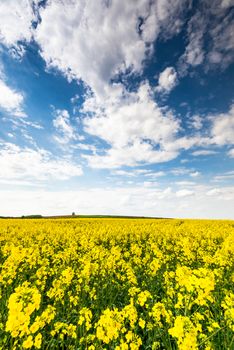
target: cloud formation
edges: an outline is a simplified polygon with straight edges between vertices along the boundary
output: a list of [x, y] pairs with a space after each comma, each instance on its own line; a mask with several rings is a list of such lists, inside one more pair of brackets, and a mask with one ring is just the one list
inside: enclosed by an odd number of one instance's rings
[[24, 97], [22, 93], [13, 89], [6, 84], [4, 80], [0, 78], [0, 108], [12, 115], [19, 117], [25, 117], [26, 115], [23, 110], [23, 105]]
[[231, 149], [227, 152], [229, 153], [227, 153], [230, 158], [234, 158], [234, 148]]
[[34, 181], [44, 181], [53, 179], [56, 180], [66, 180], [73, 177], [82, 175], [82, 170], [80, 166], [66, 159], [60, 158], [54, 158], [51, 153], [43, 149], [23, 148], [11, 143], [0, 143], [0, 162], [1, 166], [0, 171], [0, 179], [3, 179], [23, 181], [27, 180]]
[[221, 146], [223, 145], [234, 144], [234, 103], [230, 108], [228, 112], [224, 113], [222, 113], [209, 117], [212, 121], [211, 134], [213, 144], [214, 143]]
[[211, 1], [206, 0], [198, 2], [198, 7], [194, 14], [189, 21], [187, 29], [188, 42], [185, 51], [180, 60], [180, 74], [184, 74], [190, 66], [194, 67], [205, 63], [206, 70], [213, 69], [213, 68], [224, 69], [233, 62], [234, 56], [234, 43], [233, 39], [234, 27], [232, 11], [228, 11], [234, 6], [233, 0], [222, 0], [224, 1], [216, 0]]
[[173, 67], [167, 67], [164, 71], [160, 73], [158, 81], [157, 91], [162, 92], [168, 93], [176, 86], [177, 82], [177, 73]]
[[199, 150], [192, 152], [192, 155], [195, 156], [204, 156], [217, 154], [217, 151], [205, 149], [200, 149], [202, 150]]
[[77, 137], [75, 129], [71, 124], [70, 120], [70, 116], [67, 110], [59, 110], [59, 109], [54, 112], [55, 116], [53, 120], [53, 126], [54, 126], [57, 133], [55, 136], [56, 141], [62, 144], [66, 144], [73, 140], [77, 140]]
[[[155, 163], [168, 161], [177, 157], [182, 150], [198, 145], [213, 143], [218, 145], [233, 144], [232, 117], [219, 116], [212, 124], [211, 135], [206, 136], [207, 140], [199, 133], [194, 133], [192, 137], [183, 136], [180, 117], [167, 108], [159, 107], [153, 90], [148, 81], [142, 81], [134, 91], [129, 91], [128, 78], [142, 76], [146, 61], [153, 55], [155, 41], [166, 40], [178, 34], [185, 23], [187, 11], [192, 7], [190, 0], [159, 0], [155, 1], [145, 0], [131, 0], [123, 4], [118, 1], [84, 1], [78, 2], [71, 0], [64, 1], [50, 0], [44, 3], [35, 0], [16, 2], [3, 0], [0, 6], [0, 12], [4, 18], [0, 25], [0, 40], [7, 48], [18, 47], [18, 51], [23, 44], [33, 39], [40, 46], [40, 53], [48, 67], [56, 68], [69, 79], [82, 80], [88, 91], [86, 95], [82, 111], [84, 116], [84, 128], [86, 132], [101, 139], [106, 143], [106, 151], [84, 156], [92, 167], [118, 167], [143, 163]], [[169, 66], [160, 73], [156, 90], [167, 94], [178, 84], [178, 76], [182, 76], [190, 66], [195, 67], [204, 62], [214, 65], [223, 62], [227, 65], [233, 57], [233, 24], [228, 10], [233, 6], [232, 1], [205, 1], [199, 3], [187, 26], [187, 44], [184, 53], [175, 67]], [[59, 133], [55, 136], [62, 145], [78, 138], [72, 126], [67, 112], [60, 110], [52, 123]], [[0, 88], [6, 92], [0, 101], [1, 105], [9, 111], [17, 114], [22, 113], [22, 95], [1, 82]], [[202, 129], [203, 121], [196, 114], [190, 121], [190, 126], [198, 131]], [[17, 30], [16, 23], [20, 23], [20, 30]], [[210, 44], [205, 46], [208, 37]]]
[[163, 30], [163, 36], [173, 35], [180, 30], [182, 23], [180, 19], [183, 15], [187, 1], [171, 1], [159, 0], [154, 2], [147, 0], [126, 1], [124, 4], [116, 0], [109, 2], [90, 0], [81, 2], [69, 1], [65, 3], [57, 1], [50, 1], [46, 7], [40, 10], [41, 21], [36, 30], [34, 36], [41, 48], [41, 54], [49, 66], [54, 66], [64, 73], [69, 78], [82, 79], [98, 95], [106, 94], [105, 89], [109, 82], [119, 74], [129, 71], [133, 74], [141, 74], [143, 67], [143, 62], [152, 52], [154, 42]]
[[0, 3], [0, 16], [1, 20], [0, 27], [0, 42], [1, 42], [10, 49], [13, 54], [16, 52], [21, 56], [24, 53], [23, 42], [30, 42], [33, 34], [33, 28], [32, 23], [38, 19], [37, 12], [37, 7], [40, 0], [22, 0], [18, 1], [12, 0], [2, 0]]
[[186, 148], [186, 139], [181, 142], [177, 139], [177, 133], [180, 128], [180, 124], [170, 111], [161, 109], [154, 100], [152, 94], [152, 90], [146, 81], [140, 87], [137, 92], [128, 93], [125, 89], [120, 98], [114, 94], [110, 95], [104, 106], [99, 104], [95, 97], [91, 97], [84, 105], [84, 112], [92, 111], [96, 115], [84, 118], [84, 128], [87, 133], [97, 136], [106, 141], [110, 148], [106, 151], [104, 155], [85, 156], [92, 167], [106, 168], [110, 167], [119, 167], [123, 165], [128, 165], [132, 166], [142, 162], [145, 163], [155, 163], [167, 161], [176, 157], [180, 148]]

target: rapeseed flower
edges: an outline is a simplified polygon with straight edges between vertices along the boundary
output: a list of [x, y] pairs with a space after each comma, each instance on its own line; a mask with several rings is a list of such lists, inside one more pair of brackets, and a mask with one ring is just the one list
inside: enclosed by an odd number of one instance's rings
[[0, 329], [0, 348], [5, 350], [30, 349], [64, 348], [70, 350], [95, 350], [106, 349], [124, 350], [177, 348], [181, 350], [211, 350], [231, 348], [234, 328], [233, 260], [234, 252], [234, 221], [126, 219], [50, 219], [29, 220], [7, 219], [0, 221], [0, 239], [1, 243], [0, 258], [0, 304], [1, 308]]

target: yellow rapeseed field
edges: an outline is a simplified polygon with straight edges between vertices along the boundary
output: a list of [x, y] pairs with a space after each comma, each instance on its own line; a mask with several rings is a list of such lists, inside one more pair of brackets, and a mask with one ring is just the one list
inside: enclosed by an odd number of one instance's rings
[[234, 237], [234, 221], [170, 220], [136, 219], [89, 219], [39, 219], [35, 220], [11, 219], [0, 220], [1, 261], [0, 282], [1, 289], [0, 314], [0, 349], [64, 349], [85, 350], [112, 349], [116, 350], [159, 349], [178, 349], [182, 350], [205, 349], [234, 349], [234, 273], [233, 269]]

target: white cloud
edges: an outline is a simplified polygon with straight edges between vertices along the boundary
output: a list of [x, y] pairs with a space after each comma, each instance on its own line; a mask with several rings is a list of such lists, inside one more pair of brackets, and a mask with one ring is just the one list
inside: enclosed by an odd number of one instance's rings
[[179, 123], [170, 112], [164, 112], [157, 104], [150, 95], [150, 90], [149, 85], [144, 83], [136, 93], [129, 93], [126, 100], [122, 99], [119, 104], [121, 105], [115, 104], [106, 105], [105, 114], [99, 114], [94, 118], [86, 118], [84, 123], [86, 131], [90, 133], [98, 136], [117, 148], [127, 146], [134, 143], [140, 139], [143, 140], [150, 140], [156, 144], [162, 143], [168, 141], [172, 141], [176, 133], [180, 128]]
[[227, 8], [233, 6], [234, 6], [234, 1], [232, 0], [221, 0], [221, 6], [225, 8]]
[[135, 177], [137, 174], [134, 170], [130, 171], [122, 170], [114, 170], [110, 173], [113, 175], [120, 176]]
[[[167, 109], [160, 108], [155, 101], [154, 91], [147, 82], [142, 83], [137, 91], [130, 93], [125, 85], [112, 82], [120, 74], [142, 74], [145, 60], [151, 56], [155, 40], [159, 38], [167, 39], [180, 31], [183, 24], [184, 14], [190, 5], [190, 1], [143, 0], [129, 1], [122, 4], [118, 1], [89, 1], [77, 2], [72, 0], [64, 1], [49, 1], [39, 8], [38, 1], [26, 0], [16, 4], [14, 0], [3, 0], [0, 6], [0, 12], [7, 18], [0, 24], [1, 42], [8, 47], [20, 45], [20, 41], [30, 41], [32, 36], [40, 47], [40, 53], [49, 67], [55, 67], [70, 79], [81, 79], [90, 89], [86, 96], [83, 112], [90, 116], [84, 119], [85, 131], [102, 139], [106, 144], [106, 151], [84, 146], [89, 151], [94, 151], [93, 155], [84, 155], [90, 166], [98, 168], [114, 168], [126, 165], [133, 166], [148, 163], [165, 162], [176, 158], [183, 149], [187, 150], [196, 145], [205, 146], [211, 142], [220, 145], [232, 143], [233, 128], [231, 118], [217, 117], [211, 128], [211, 137], [202, 138], [198, 133], [191, 137], [178, 136], [181, 130], [179, 118]], [[219, 3], [215, 0], [209, 9], [198, 6], [198, 9], [189, 22], [188, 29], [188, 44], [182, 59], [185, 64], [195, 66], [201, 64], [208, 55], [204, 47], [204, 32], [209, 26], [209, 34], [212, 38], [211, 52], [222, 53], [220, 42], [226, 43], [225, 52], [231, 53], [232, 47], [230, 40], [231, 26], [226, 12], [231, 3], [224, 0], [217, 8], [217, 18], [224, 18], [224, 35], [213, 23], [215, 6]], [[57, 141], [64, 144], [78, 137], [66, 112], [60, 111], [54, 120], [54, 125], [58, 132], [56, 136]], [[168, 67], [160, 74], [158, 90], [169, 92], [177, 82], [177, 71], [172, 67]], [[192, 121], [193, 127], [197, 130], [202, 129], [202, 119], [198, 116], [194, 116]], [[37, 10], [41, 19], [34, 30], [31, 22], [37, 20]], [[16, 33], [17, 23], [21, 23], [20, 30]], [[206, 19], [207, 11], [211, 12]], [[22, 101], [18, 103], [21, 109]], [[231, 125], [229, 132], [227, 124]]]
[[203, 150], [199, 150], [192, 152], [193, 157], [194, 156], [204, 156], [217, 154], [217, 151], [211, 150], [201, 149]]
[[177, 197], [186, 197], [194, 195], [194, 191], [185, 189], [184, 189], [177, 191], [176, 194]]
[[189, 124], [197, 130], [200, 130], [201, 129], [203, 125], [201, 116], [197, 115], [194, 115], [189, 122]]
[[51, 153], [43, 149], [39, 149], [21, 148], [11, 143], [0, 143], [0, 162], [1, 166], [0, 171], [0, 179], [17, 180], [35, 180], [44, 181], [52, 179], [65, 180], [74, 176], [78, 176], [82, 175], [82, 170], [80, 166], [71, 162], [71, 161], [61, 158], [54, 158]]
[[24, 117], [26, 116], [24, 112], [23, 111], [23, 105], [24, 97], [22, 93], [15, 90], [11, 88], [0, 78], [0, 107], [8, 113], [12, 114], [12, 115], [20, 117]]
[[76, 140], [77, 138], [76, 132], [74, 127], [71, 125], [70, 118], [69, 114], [67, 110], [56, 110], [55, 113], [55, 117], [53, 120], [53, 124], [58, 134], [59, 135], [55, 135], [55, 140], [62, 144], [66, 144], [70, 142], [72, 140]]
[[[167, 161], [175, 158], [179, 153], [180, 149], [187, 149], [195, 142], [186, 138], [177, 139], [176, 135], [180, 127], [179, 122], [171, 113], [158, 107], [154, 100], [153, 93], [147, 83], [142, 85], [137, 92], [128, 93], [125, 84], [114, 84], [111, 80], [119, 74], [142, 74], [145, 59], [153, 53], [153, 44], [158, 37], [168, 38], [179, 32], [183, 23], [183, 17], [189, 1], [185, 0], [159, 0], [155, 2], [148, 0], [138, 0], [121, 3], [117, 0], [109, 2], [91, 0], [80, 2], [69, 0], [65, 3], [61, 1], [49, 1], [38, 9], [37, 2], [35, 8], [40, 14], [40, 20], [35, 30], [30, 27], [32, 19], [36, 19], [37, 15], [25, 9], [25, 25], [22, 25], [22, 34], [10, 34], [10, 29], [5, 25], [2, 40], [9, 45], [17, 44], [19, 40], [31, 41], [31, 34], [40, 47], [40, 53], [46, 62], [48, 67], [54, 67], [58, 69], [69, 79], [82, 79], [95, 95], [87, 94], [83, 112], [93, 116], [85, 119], [85, 131], [101, 138], [111, 147], [105, 152], [85, 156], [92, 167], [106, 168], [119, 167], [123, 165], [135, 165], [143, 163], [154, 163]], [[54, 122], [55, 127], [63, 134], [55, 136], [60, 143], [66, 143], [75, 136], [67, 117], [63, 115], [57, 118]], [[169, 66], [160, 79], [162, 87], [165, 91], [169, 91], [176, 83], [176, 71]], [[9, 19], [12, 25], [17, 23], [17, 15]], [[24, 2], [16, 13], [23, 13]]]
[[34, 128], [39, 130], [44, 128], [43, 127], [40, 123], [31, 121], [26, 118], [22, 116], [22, 117], [20, 116], [17, 118], [9, 116], [5, 117], [3, 119], [4, 122], [10, 122], [13, 124], [13, 128], [16, 129], [18, 128], [22, 130], [21, 131], [28, 128], [29, 127]]
[[168, 93], [176, 86], [177, 82], [177, 73], [173, 67], [167, 67], [164, 71], [160, 73], [158, 81], [158, 85], [156, 89], [157, 91], [162, 92]]
[[95, 1], [79, 2], [69, 1], [65, 6], [63, 2], [52, 1], [40, 12], [42, 20], [36, 31], [35, 37], [41, 48], [41, 54], [49, 66], [54, 66], [61, 70], [66, 76], [81, 79], [86, 83], [97, 93], [102, 93], [105, 86], [113, 76], [119, 72], [132, 67], [136, 72], [140, 72], [142, 68], [142, 61], [145, 56], [146, 46], [144, 41], [137, 32], [138, 14], [142, 13], [144, 17], [148, 14], [146, 3], [142, 2], [126, 2], [123, 7], [118, 1], [107, 2]]
[[176, 176], [187, 175], [192, 172], [191, 171], [191, 170], [187, 168], [181, 167], [182, 168], [177, 168], [173, 169], [169, 172], [172, 172], [170, 173]]
[[[73, 144], [68, 147], [70, 147], [74, 149], [78, 149], [82, 151], [87, 151], [96, 152], [97, 148], [95, 145], [83, 143], [75, 143], [77, 144]], [[79, 140], [83, 141], [83, 137], [81, 136], [78, 137]]]
[[40, 130], [45, 128], [38, 122], [30, 121], [27, 117], [26, 119], [27, 116], [24, 117], [18, 116], [17, 119], [15, 115], [12, 116], [8, 114], [7, 116], [2, 117], [2, 122], [10, 124], [10, 127], [13, 132], [7, 134], [10, 138], [15, 137], [15, 138], [19, 136], [23, 137], [24, 141], [25, 141], [30, 144], [37, 148], [37, 145], [35, 140], [31, 133], [31, 128], [37, 129]]
[[210, 118], [212, 122], [211, 133], [211, 138], [212, 136], [211, 142], [221, 146], [227, 144], [234, 144], [234, 105], [232, 105], [230, 109], [227, 113], [222, 113], [218, 115], [210, 116]]
[[209, 0], [205, 0], [199, 3], [198, 7], [188, 24], [187, 30], [188, 34], [188, 44], [185, 51], [180, 60], [180, 72], [183, 76], [189, 66], [197, 66], [205, 62], [206, 69], [215, 68], [224, 69], [233, 62], [234, 56], [234, 46], [233, 35], [234, 27], [232, 13], [229, 9], [229, 7], [233, 6], [233, 0], [222, 0], [224, 1], [216, 0], [211, 1]]
[[214, 189], [211, 189], [205, 193], [209, 196], [216, 196], [216, 195], [221, 193], [221, 190], [217, 188], [212, 188]]
[[155, 187], [157, 184], [157, 182], [153, 181], [144, 181], [143, 184], [143, 186], [147, 188], [148, 187]]
[[153, 178], [156, 178], [165, 176], [167, 174], [163, 171], [160, 171], [156, 172], [151, 172], [147, 174], [145, 174], [145, 176]]
[[142, 164], [165, 162], [175, 158], [179, 154], [176, 152], [168, 152], [164, 150], [154, 151], [152, 147], [149, 144], [142, 142], [137, 141], [132, 145], [119, 148], [112, 148], [106, 151], [104, 155], [87, 155], [82, 157], [87, 159], [90, 166], [94, 168], [118, 168], [125, 165], [131, 166], [135, 166], [141, 163]]
[[[36, 15], [33, 10], [33, 4], [36, 11], [36, 3], [39, 1], [27, 0], [22, 0], [18, 1], [12, 0], [1, 0], [0, 5], [0, 16], [1, 20], [0, 23], [0, 41], [9, 48], [13, 46], [17, 47], [18, 41], [30, 41], [32, 36], [32, 21], [36, 20]], [[20, 50], [20, 47], [18, 46], [17, 50]]]
[[142, 175], [147, 176], [149, 172], [150, 173], [152, 171], [145, 169], [136, 169], [135, 172], [137, 175]]
[[109, 88], [109, 95], [104, 104], [98, 102], [96, 98], [92, 96], [85, 101], [83, 111], [84, 113], [91, 112], [92, 116], [84, 118], [84, 130], [88, 133], [97, 136], [105, 141], [109, 147], [106, 151], [92, 156], [85, 156], [91, 166], [99, 168], [109, 168], [120, 167], [124, 165], [130, 166], [134, 166], [142, 164], [166, 162], [177, 157], [182, 149], [186, 150], [201, 143], [201, 138], [199, 134], [191, 137], [183, 136], [179, 137], [180, 125], [180, 119], [174, 115], [168, 108], [163, 108], [159, 107], [154, 98], [152, 89], [147, 81], [144, 81], [136, 92], [127, 92], [125, 88], [120, 84], [116, 84]]
[[230, 149], [227, 153], [229, 157], [234, 158], [234, 148]]
[[197, 177], [201, 175], [200, 172], [196, 171], [192, 172], [189, 174], [191, 177]]
[[[66, 76], [81, 79], [97, 92], [103, 93], [107, 82], [118, 73], [128, 70], [137, 73], [141, 72], [144, 59], [152, 53], [154, 41], [160, 37], [167, 39], [179, 33], [184, 23], [185, 14], [191, 7], [191, 0], [159, 0], [155, 1], [145, 0], [128, 1], [120, 4], [118, 0], [110, 1], [93, 0], [78, 2], [71, 0], [64, 1], [50, 0], [40, 7], [40, 0], [1, 0], [0, 5], [0, 41], [9, 48], [13, 48], [21, 55], [25, 52], [21, 42], [29, 42], [33, 38], [41, 47], [41, 53], [48, 65], [60, 69]], [[211, 65], [218, 65], [224, 68], [233, 61], [234, 52], [232, 15], [229, 9], [233, 4], [233, 0], [212, 0], [214, 1], [204, 0], [188, 23], [188, 44], [182, 59], [185, 64], [195, 66], [201, 64], [205, 60]], [[204, 35], [209, 36], [209, 45], [204, 44]], [[37, 23], [37, 27], [35, 30], [32, 22]]]
[[205, 23], [206, 19], [204, 18], [202, 13], [199, 10], [191, 19], [189, 22], [188, 27], [189, 42], [186, 48], [185, 53], [183, 57], [186, 63], [193, 66], [196, 66], [202, 63], [204, 59], [203, 38], [205, 27]]
[[87, 99], [84, 105], [84, 112], [93, 111], [95, 116], [84, 118], [84, 128], [87, 133], [97, 136], [106, 141], [110, 147], [104, 154], [88, 155], [86, 157], [92, 167], [106, 168], [119, 167], [124, 165], [133, 166], [142, 163], [153, 163], [164, 162], [175, 158], [178, 154], [180, 149], [191, 147], [197, 140], [184, 138], [178, 138], [177, 134], [180, 129], [180, 125], [179, 120], [174, 117], [170, 111], [160, 108], [154, 100], [152, 95], [152, 91], [147, 81], [140, 86], [139, 91], [129, 93], [124, 90], [122, 95], [116, 95], [110, 90], [109, 98], [105, 102], [105, 108], [97, 102], [96, 98]]
[[232, 0], [222, 0], [221, 3], [221, 7], [227, 8], [233, 6], [234, 6], [234, 1]]
[[155, 172], [150, 171], [152, 170], [142, 169], [133, 169], [129, 170], [112, 170], [111, 173], [112, 175], [123, 176], [134, 177], [141, 176], [154, 178], [162, 176], [166, 175], [165, 174], [163, 171]]
[[161, 32], [166, 36], [179, 31], [182, 25], [181, 18], [185, 9], [186, 0], [167, 1], [161, 0], [154, 2], [147, 0], [128, 1], [123, 4], [116, 0], [109, 2], [91, 0], [81, 2], [69, 1], [65, 4], [61, 1], [50, 1], [45, 8], [40, 10], [41, 22], [36, 29], [35, 38], [41, 48], [41, 54], [49, 66], [54, 66], [61, 70], [66, 76], [81, 79], [93, 89], [99, 95], [105, 93], [105, 89], [111, 78], [120, 72], [125, 72], [127, 69], [135, 73], [141, 73], [143, 61], [152, 51], [152, 44]]
[[[175, 149], [166, 149], [166, 144], [173, 140], [180, 123], [168, 112], [162, 112], [155, 102], [148, 85], [143, 83], [136, 93], [129, 93], [123, 84], [114, 84], [110, 82], [116, 75], [124, 73], [141, 74], [144, 60], [152, 54], [153, 43], [163, 30], [166, 37], [172, 35], [180, 30], [182, 23], [180, 19], [184, 11], [184, 5], [187, 1], [170, 1], [160, 0], [155, 3], [149, 0], [128, 1], [122, 4], [115, 0], [110, 2], [96, 1], [86, 1], [82, 3], [70, 1], [65, 6], [63, 2], [49, 2], [45, 7], [40, 9], [41, 21], [35, 32], [35, 39], [41, 48], [41, 54], [48, 66], [56, 67], [70, 79], [82, 79], [91, 89], [94, 95], [88, 93], [84, 104], [83, 113], [93, 116], [84, 120], [85, 131], [106, 141], [109, 147], [107, 151], [92, 155], [84, 155], [90, 166], [98, 168], [113, 168], [125, 165], [133, 166], [141, 163], [166, 161], [177, 157], [180, 146]], [[153, 149], [157, 146], [158, 150]]]
[[233, 38], [234, 30], [234, 25], [233, 21], [232, 14], [227, 12], [227, 7], [223, 6], [225, 7], [221, 7], [226, 15], [224, 18], [222, 12], [221, 13], [220, 20], [213, 26], [210, 32], [210, 35], [212, 39], [212, 48], [207, 57], [210, 64], [213, 65], [220, 66], [221, 68], [225, 68], [233, 62], [234, 56], [234, 42]]
[[193, 169], [182, 167], [180, 168], [175, 168], [170, 170], [170, 173], [174, 175], [175, 176], [184, 176], [186, 175], [194, 178], [200, 176], [201, 174], [200, 172]]
[[222, 174], [218, 175], [217, 174], [214, 178], [214, 181], [217, 182], [224, 181], [228, 181], [234, 179], [234, 171], [229, 171]]

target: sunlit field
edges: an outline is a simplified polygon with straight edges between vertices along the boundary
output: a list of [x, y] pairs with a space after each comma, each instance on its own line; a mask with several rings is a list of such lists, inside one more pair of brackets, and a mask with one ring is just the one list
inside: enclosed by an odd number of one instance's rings
[[4, 219], [0, 221], [1, 256], [0, 349], [87, 349], [91, 350], [100, 349], [130, 350], [143, 349], [179, 349], [183, 350], [196, 349], [234, 349], [234, 273], [233, 269], [234, 237], [234, 221], [221, 221], [130, 219], [86, 219]]

